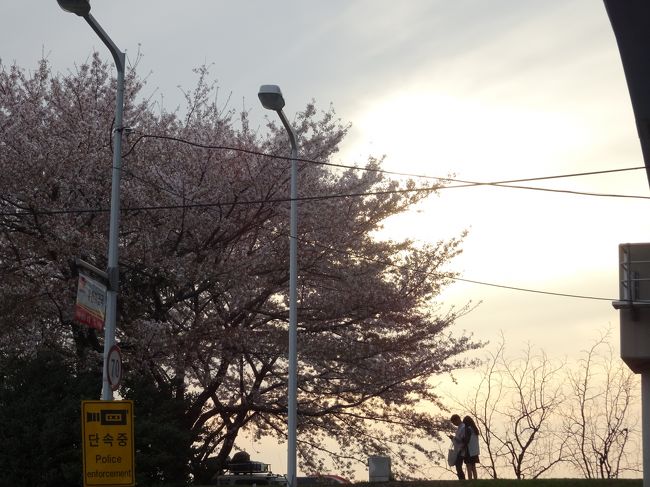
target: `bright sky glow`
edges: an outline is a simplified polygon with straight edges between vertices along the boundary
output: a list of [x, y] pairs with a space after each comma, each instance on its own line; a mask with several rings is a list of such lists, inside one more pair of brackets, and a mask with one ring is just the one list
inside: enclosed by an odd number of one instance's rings
[[[400, 168], [390, 167], [394, 170], [430, 169], [427, 174], [445, 175], [430, 171], [463, 168], [465, 173], [471, 168], [473, 176], [483, 179], [499, 177], [498, 170], [508, 177], [511, 173], [505, 171], [518, 164], [530, 167], [542, 166], [588, 144], [588, 131], [570, 114], [528, 109], [485, 102], [479, 98], [461, 98], [444, 94], [411, 91], [400, 93], [371, 105], [355, 123], [356, 129], [360, 132], [359, 139], [364, 141], [369, 153], [400, 154]], [[553, 144], [543, 143], [549, 139], [553, 139]]]

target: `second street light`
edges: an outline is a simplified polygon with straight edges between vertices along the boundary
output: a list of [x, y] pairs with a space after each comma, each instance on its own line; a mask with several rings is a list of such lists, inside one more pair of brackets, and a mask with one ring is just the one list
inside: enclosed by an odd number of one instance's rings
[[261, 85], [258, 96], [264, 108], [275, 111], [279, 117], [288, 134], [291, 146], [290, 209], [290, 260], [289, 329], [288, 407], [288, 443], [287, 476], [289, 487], [297, 487], [296, 462], [297, 403], [297, 264], [297, 160], [298, 152], [296, 135], [282, 110], [285, 104], [280, 88], [276, 85]]
[[101, 400], [113, 400], [112, 390], [108, 378], [107, 362], [109, 353], [115, 342], [117, 303], [117, 295], [119, 284], [118, 251], [118, 243], [120, 207], [121, 144], [122, 146], [124, 91], [125, 53], [121, 52], [90, 13], [90, 5], [88, 0], [57, 0], [60, 7], [64, 10], [83, 17], [108, 48], [113, 56], [117, 71], [117, 85], [115, 119], [115, 130], [113, 136], [113, 155], [111, 199], [107, 273], [109, 283], [106, 304], [104, 355], [103, 378]]

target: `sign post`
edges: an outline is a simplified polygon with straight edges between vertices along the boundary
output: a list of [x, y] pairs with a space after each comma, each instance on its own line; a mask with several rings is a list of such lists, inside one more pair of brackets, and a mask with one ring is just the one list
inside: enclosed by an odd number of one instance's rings
[[83, 487], [130, 487], [135, 486], [134, 463], [134, 438], [133, 401], [82, 401], [82, 428], [83, 450]]

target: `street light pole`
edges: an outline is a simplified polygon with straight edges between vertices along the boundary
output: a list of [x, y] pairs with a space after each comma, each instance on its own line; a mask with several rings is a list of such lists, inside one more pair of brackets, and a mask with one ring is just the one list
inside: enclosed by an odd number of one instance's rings
[[288, 380], [288, 438], [287, 473], [288, 487], [297, 487], [296, 449], [297, 443], [297, 219], [298, 215], [297, 208], [297, 162], [298, 152], [296, 135], [282, 109], [286, 105], [280, 89], [277, 85], [261, 85], [258, 96], [264, 108], [275, 111], [279, 117], [288, 134], [291, 146], [290, 205], [290, 244], [289, 321], [289, 357]]
[[115, 343], [117, 304], [117, 295], [119, 284], [119, 249], [118, 244], [120, 216], [121, 149], [122, 145], [124, 93], [125, 53], [121, 52], [90, 13], [90, 5], [88, 0], [57, 0], [60, 7], [64, 10], [83, 17], [111, 52], [117, 69], [117, 85], [115, 117], [113, 139], [113, 156], [109, 235], [107, 272], [109, 279], [106, 304], [104, 352], [102, 387], [101, 400], [113, 400], [113, 394], [108, 378], [107, 360], [109, 352]]

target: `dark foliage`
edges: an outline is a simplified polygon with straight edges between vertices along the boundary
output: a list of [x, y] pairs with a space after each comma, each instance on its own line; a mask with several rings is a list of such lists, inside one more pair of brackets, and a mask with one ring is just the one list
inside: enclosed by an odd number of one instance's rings
[[100, 370], [77, 370], [58, 353], [51, 351], [41, 351], [30, 357], [3, 357], [0, 367], [0, 436], [0, 485], [16, 487], [28, 486], [53, 487], [82, 486], [82, 462], [80, 412], [81, 400], [94, 399], [100, 389], [101, 379]]
[[187, 484], [189, 480], [189, 465], [192, 454], [192, 442], [189, 425], [184, 424], [183, 412], [187, 406], [185, 400], [175, 398], [170, 388], [159, 389], [149, 375], [133, 374], [126, 378], [123, 390], [124, 398], [134, 400], [136, 464], [136, 478], [138, 486], [148, 486], [165, 485], [165, 487], [173, 487]]

